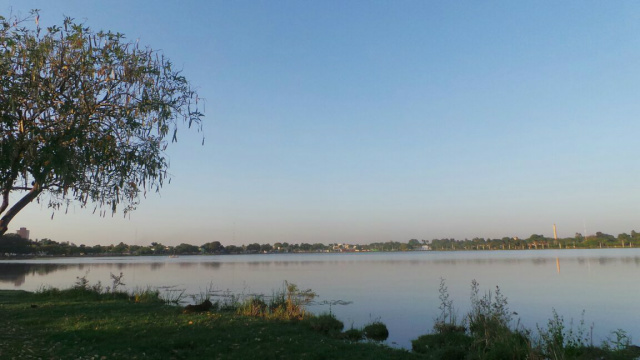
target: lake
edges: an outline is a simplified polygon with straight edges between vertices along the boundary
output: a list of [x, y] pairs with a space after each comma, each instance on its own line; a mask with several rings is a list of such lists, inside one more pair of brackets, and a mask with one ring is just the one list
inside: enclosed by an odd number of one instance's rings
[[[123, 273], [126, 289], [157, 287], [165, 291], [185, 290], [185, 294], [200, 294], [210, 288], [240, 294], [271, 294], [275, 290], [282, 289], [285, 280], [296, 284], [302, 289], [310, 288], [318, 294], [317, 304], [309, 307], [314, 314], [331, 311], [345, 324], [345, 328], [362, 326], [380, 319], [390, 330], [389, 345], [410, 348], [410, 341], [430, 331], [438, 314], [440, 278], [444, 278], [460, 318], [468, 311], [470, 304], [471, 280], [478, 280], [482, 293], [499, 288], [508, 300], [509, 309], [518, 313], [517, 317], [527, 328], [535, 329], [536, 324], [545, 326], [554, 309], [568, 322], [573, 319], [574, 325], [579, 325], [583, 311], [587, 333], [593, 323], [593, 340], [598, 345], [616, 329], [626, 330], [636, 345], [640, 332], [640, 322], [637, 317], [640, 312], [640, 249], [599, 249], [595, 250], [560, 250], [421, 252], [241, 255], [208, 256], [72, 258], [0, 261], [0, 289], [36, 290], [44, 286], [64, 288], [72, 286], [78, 277], [86, 276], [92, 285], [100, 280], [105, 286], [111, 283], [110, 274]], [[339, 300], [352, 303], [346, 305], [326, 305]]]

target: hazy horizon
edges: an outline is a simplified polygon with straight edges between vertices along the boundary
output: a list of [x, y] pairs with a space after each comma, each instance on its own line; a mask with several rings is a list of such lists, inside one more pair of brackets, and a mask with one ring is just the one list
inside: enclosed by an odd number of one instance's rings
[[206, 100], [204, 124], [205, 145], [196, 131], [178, 130], [178, 143], [168, 146], [172, 180], [159, 194], [149, 194], [126, 220], [120, 213], [102, 218], [76, 205], [53, 214], [45, 202], [29, 204], [9, 225], [9, 233], [26, 226], [33, 237], [90, 245], [118, 243], [145, 245], [155, 241], [168, 245], [214, 241], [236, 245], [252, 243], [363, 243], [425, 239], [552, 235], [556, 223], [559, 237], [602, 232], [615, 235], [638, 229], [640, 173], [635, 139], [640, 131], [640, 66], [640, 4], [629, 2], [430, 2], [301, 2], [297, 1], [253, 2], [203, 1], [158, 3], [151, 1], [10, 1], [0, 0], [1, 15], [27, 15], [30, 9], [40, 9], [40, 22], [46, 26], [60, 24], [67, 15], [96, 30], [123, 32], [128, 39], [163, 51]]

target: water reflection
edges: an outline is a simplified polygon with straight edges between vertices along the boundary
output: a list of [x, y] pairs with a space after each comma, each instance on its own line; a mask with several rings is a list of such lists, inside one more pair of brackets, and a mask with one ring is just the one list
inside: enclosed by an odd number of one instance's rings
[[73, 263], [73, 259], [64, 259], [64, 263], [57, 263], [51, 259], [20, 261], [0, 261], [0, 282], [12, 283], [17, 286], [23, 284], [28, 276], [40, 275], [44, 276], [59, 271], [100, 269], [101, 268], [124, 272], [128, 270], [137, 270], [164, 271], [167, 267], [171, 268], [176, 267], [187, 270], [202, 267], [209, 269], [219, 269], [223, 267], [246, 266], [250, 268], [289, 267], [293, 268], [326, 266], [330, 267], [337, 266], [410, 266], [414, 267], [434, 265], [457, 266], [480, 266], [507, 265], [517, 266], [522, 265], [546, 266], [556, 263], [556, 259], [561, 260], [563, 264], [594, 265], [606, 266], [616, 264], [622, 264], [640, 267], [640, 256], [597, 256], [587, 257], [583, 256], [567, 257], [499, 257], [469, 258], [468, 253], [463, 256], [456, 258], [453, 253], [449, 253], [443, 258], [436, 256], [415, 256], [408, 258], [403, 258], [398, 254], [390, 253], [388, 258], [383, 258], [384, 254], [377, 254], [368, 258], [359, 254], [352, 258], [346, 257], [342, 254], [326, 254], [303, 260], [296, 259], [307, 255], [299, 255], [293, 254], [277, 255], [277, 260], [270, 259], [271, 255], [252, 255], [248, 262], [243, 256], [216, 257], [214, 261], [210, 256], [197, 256], [189, 257], [189, 261], [170, 262], [158, 261], [163, 258], [146, 257], [100, 258], [91, 259], [83, 258], [77, 258], [78, 263]]
[[202, 262], [201, 265], [206, 268], [208, 268], [215, 269], [220, 268], [221, 264], [217, 262]]
[[0, 263], [0, 282], [13, 283], [14, 286], [19, 286], [23, 284], [27, 276], [41, 275], [46, 275], [59, 270], [66, 270], [70, 265], [50, 264], [34, 264], [12, 263]]

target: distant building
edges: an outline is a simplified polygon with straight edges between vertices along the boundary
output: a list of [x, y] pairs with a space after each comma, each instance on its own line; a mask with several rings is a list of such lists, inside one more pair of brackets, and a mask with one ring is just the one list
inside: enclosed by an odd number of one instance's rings
[[25, 227], [21, 227], [17, 232], [18, 235], [24, 239], [29, 239], [29, 235], [30, 231], [26, 228]]

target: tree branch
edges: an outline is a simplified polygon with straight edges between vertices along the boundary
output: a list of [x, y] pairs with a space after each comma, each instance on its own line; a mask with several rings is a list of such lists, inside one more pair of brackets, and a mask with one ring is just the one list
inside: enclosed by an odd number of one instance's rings
[[36, 198], [40, 194], [42, 190], [39, 184], [35, 183], [32, 189], [28, 193], [12, 206], [2, 218], [0, 218], [0, 236], [6, 233], [8, 229], [8, 225], [18, 212], [24, 208], [28, 204]]

